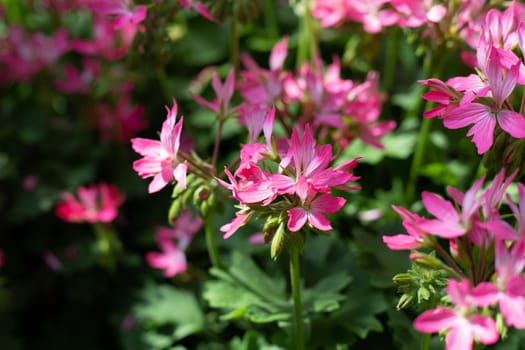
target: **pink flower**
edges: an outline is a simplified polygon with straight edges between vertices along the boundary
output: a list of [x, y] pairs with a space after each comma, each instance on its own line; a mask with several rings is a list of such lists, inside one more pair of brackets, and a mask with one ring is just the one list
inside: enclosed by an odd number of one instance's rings
[[59, 91], [66, 93], [88, 93], [92, 82], [99, 72], [99, 66], [97, 62], [86, 58], [83, 62], [83, 71], [80, 71], [71, 64], [66, 64], [64, 68], [64, 80], [55, 80], [54, 85]]
[[116, 31], [113, 22], [102, 16], [94, 16], [92, 25], [93, 39], [80, 39], [72, 40], [71, 45], [72, 49], [84, 55], [93, 55], [100, 56], [108, 60], [115, 60], [121, 58], [126, 54], [134, 39], [138, 27], [132, 23], [124, 25]]
[[50, 251], [46, 251], [43, 256], [43, 258], [46, 264], [49, 268], [55, 272], [59, 272], [63, 269], [63, 265], [61, 261], [59, 260], [55, 254]]
[[153, 193], [159, 191], [174, 179], [181, 184], [182, 188], [186, 188], [186, 180], [187, 164], [179, 161], [178, 156], [178, 151], [180, 143], [180, 137], [182, 129], [183, 117], [176, 124], [177, 105], [174, 99], [172, 109], [166, 108], [168, 112], [167, 117], [163, 124], [160, 135], [160, 141], [141, 138], [134, 138], [131, 140], [133, 149], [144, 157], [133, 162], [133, 169], [143, 178], [154, 177], [148, 188], [148, 193]]
[[494, 102], [492, 106], [477, 102], [468, 103], [464, 104], [450, 112], [444, 120], [445, 127], [452, 129], [461, 128], [471, 124], [474, 124], [467, 134], [467, 136], [473, 136], [473, 141], [476, 145], [479, 154], [482, 154], [489, 150], [493, 143], [493, 136], [496, 123], [505, 131], [515, 138], [521, 138], [525, 137], [525, 118], [520, 114], [511, 110], [507, 109], [504, 105], [505, 100], [510, 96], [516, 85], [519, 75], [520, 62], [518, 61], [508, 69], [503, 66], [502, 60], [508, 57], [506, 53], [496, 48], [492, 48], [489, 55], [489, 59], [487, 63], [487, 77]]
[[130, 24], [133, 25], [137, 25], [145, 19], [147, 12], [146, 6], [141, 5], [139, 6], [133, 7], [130, 0], [87, 0], [87, 4], [95, 12], [102, 15], [114, 15], [115, 19], [113, 25], [113, 29], [120, 29], [125, 27]]
[[211, 14], [205, 5], [200, 2], [192, 0], [180, 0], [180, 5], [181, 5], [186, 8], [192, 8], [204, 17], [211, 21], [215, 22], [219, 21], [211, 15]]
[[311, 200], [307, 199], [300, 207], [296, 207], [289, 210], [288, 213], [289, 220], [287, 225], [289, 230], [293, 232], [297, 232], [308, 222], [312, 227], [322, 231], [328, 231], [332, 229], [332, 227], [329, 221], [323, 214], [334, 213], [343, 207], [346, 201], [343, 197], [333, 197], [329, 194], [324, 193]]
[[465, 350], [472, 349], [474, 340], [478, 341], [486, 345], [493, 344], [498, 341], [499, 335], [496, 323], [493, 319], [474, 313], [474, 306], [484, 303], [471, 295], [472, 289], [468, 280], [457, 281], [450, 278], [447, 288], [447, 292], [455, 308], [448, 308], [439, 306], [435, 309], [426, 311], [417, 317], [414, 322], [414, 328], [420, 332], [431, 333], [439, 332], [449, 330], [446, 339], [446, 350], [456, 350], [460, 349]]
[[191, 242], [195, 233], [199, 231], [202, 226], [202, 220], [198, 217], [193, 218], [189, 210], [184, 210], [174, 224], [173, 228], [169, 228], [161, 227], [157, 228], [156, 239], [161, 252], [148, 252], [146, 255], [146, 260], [150, 266], [156, 268], [164, 270], [165, 277], [172, 277], [177, 274], [186, 271], [187, 265], [185, 252], [188, 246]]
[[127, 82], [118, 86], [115, 92], [118, 102], [116, 106], [105, 104], [99, 104], [94, 107], [97, 117], [96, 126], [100, 131], [100, 136], [103, 141], [107, 142], [112, 141], [127, 142], [140, 131], [144, 130], [147, 126], [147, 122], [144, 118], [145, 111], [144, 107], [135, 105], [132, 100], [132, 91], [134, 86], [132, 82]]
[[412, 213], [406, 209], [401, 207], [393, 206], [393, 208], [403, 219], [403, 227], [407, 230], [407, 234], [401, 234], [390, 236], [383, 236], [382, 238], [384, 243], [392, 250], [398, 250], [415, 249], [421, 247], [428, 241], [426, 237], [428, 233], [419, 228], [418, 224], [424, 218], [422, 218], [416, 214]]
[[283, 91], [282, 81], [285, 74], [283, 68], [287, 54], [288, 42], [288, 38], [284, 37], [278, 42], [274, 46], [271, 52], [269, 61], [270, 70], [260, 68], [252, 58], [245, 54], [241, 55], [242, 64], [247, 68], [247, 71], [241, 71], [242, 80], [236, 84], [240, 93], [245, 100], [253, 104], [265, 104], [270, 107], [277, 102], [281, 96]]
[[235, 72], [232, 68], [225, 80], [224, 84], [221, 84], [220, 78], [216, 72], [213, 73], [212, 84], [214, 90], [216, 94], [216, 99], [212, 102], [207, 101], [200, 96], [193, 96], [194, 100], [200, 105], [205, 108], [209, 109], [215, 112], [218, 116], [224, 117], [232, 114], [234, 110], [229, 109], [230, 101], [233, 95], [234, 90], [235, 76]]
[[419, 27], [429, 22], [434, 23], [439, 23], [446, 14], [446, 7], [442, 5], [433, 5], [433, 0], [391, 0], [392, 5], [400, 15], [400, 17], [397, 23], [400, 27]]
[[118, 207], [124, 202], [124, 196], [121, 194], [116, 186], [104, 183], [100, 183], [85, 187], [79, 187], [76, 192], [76, 197], [71, 193], [66, 192], [62, 194], [62, 201], [58, 203], [55, 209], [56, 215], [65, 221], [69, 222], [78, 223], [87, 222], [91, 223], [104, 222], [110, 222], [114, 220], [118, 213]]

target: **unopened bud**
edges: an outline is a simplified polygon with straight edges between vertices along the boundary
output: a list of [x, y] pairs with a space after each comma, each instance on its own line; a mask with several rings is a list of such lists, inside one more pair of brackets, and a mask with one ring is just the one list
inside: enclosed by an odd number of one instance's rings
[[396, 306], [397, 309], [400, 310], [409, 306], [413, 303], [414, 299], [415, 298], [411, 295], [407, 294], [403, 294], [400, 299]]
[[267, 220], [263, 228], [263, 231], [264, 243], [269, 243], [272, 239], [279, 225], [279, 218], [277, 217], [272, 217]]
[[411, 285], [415, 286], [414, 280], [412, 276], [410, 274], [406, 273], [402, 273], [395, 275], [393, 278], [394, 283], [398, 284], [399, 285]]
[[182, 208], [180, 201], [180, 199], [177, 199], [173, 200], [168, 213], [168, 220], [170, 223], [174, 223], [180, 215]]
[[431, 269], [437, 269], [441, 268], [442, 264], [442, 262], [438, 259], [430, 255], [424, 253], [418, 252], [414, 252], [409, 255], [409, 257], [413, 262], [422, 267], [423, 267]]
[[284, 227], [284, 223], [282, 222], [281, 222], [278, 227], [273, 236], [271, 244], [271, 258], [274, 259], [280, 254], [285, 246], [286, 236], [286, 231]]

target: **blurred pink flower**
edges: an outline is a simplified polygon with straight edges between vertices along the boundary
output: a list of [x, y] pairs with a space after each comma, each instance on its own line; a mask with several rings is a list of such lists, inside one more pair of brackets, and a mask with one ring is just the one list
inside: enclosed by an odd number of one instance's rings
[[481, 294], [476, 297], [472, 296], [472, 288], [468, 280], [457, 281], [450, 278], [447, 288], [447, 293], [450, 297], [455, 308], [438, 307], [424, 312], [415, 319], [414, 324], [414, 328], [421, 332], [432, 333], [448, 331], [446, 338], [446, 350], [467, 350], [472, 349], [474, 340], [487, 345], [496, 343], [499, 338], [498, 329], [496, 323], [493, 319], [475, 313], [475, 306], [481, 306], [485, 303]]
[[120, 29], [130, 25], [137, 25], [145, 19], [147, 14], [147, 9], [145, 5], [133, 6], [131, 0], [86, 0], [87, 5], [95, 12], [101, 15], [111, 15], [115, 16], [113, 24], [113, 29]]
[[131, 139], [133, 149], [144, 157], [133, 162], [133, 169], [143, 178], [154, 177], [148, 188], [148, 193], [153, 193], [159, 191], [174, 179], [184, 188], [186, 188], [186, 180], [187, 164], [178, 160], [178, 152], [180, 144], [180, 137], [182, 129], [183, 117], [176, 123], [177, 107], [176, 101], [174, 99], [172, 109], [166, 108], [168, 113], [167, 117], [162, 126], [160, 137], [160, 141], [141, 138], [135, 138]]
[[77, 52], [86, 55], [90, 55], [99, 56], [108, 60], [114, 60], [119, 59], [125, 56], [134, 39], [137, 30], [137, 26], [133, 24], [125, 24], [117, 30], [114, 29], [113, 21], [101, 15], [94, 16], [92, 25], [93, 39], [76, 39], [71, 41], [71, 48]]
[[66, 93], [89, 93], [91, 85], [94, 79], [99, 73], [99, 66], [96, 61], [89, 59], [84, 59], [82, 63], [83, 66], [81, 71], [69, 63], [64, 66], [64, 79], [60, 80], [55, 80], [54, 85], [57, 90]]
[[62, 194], [62, 201], [58, 203], [55, 209], [56, 215], [63, 220], [68, 222], [79, 223], [86, 222], [90, 223], [105, 222], [110, 222], [114, 220], [118, 214], [118, 208], [124, 201], [124, 197], [120, 192], [116, 186], [104, 183], [100, 183], [84, 187], [79, 187], [76, 192], [76, 197], [73, 193], [66, 192]]
[[172, 277], [177, 274], [186, 271], [187, 265], [185, 252], [188, 246], [191, 242], [195, 233], [199, 231], [203, 223], [199, 217], [193, 217], [189, 210], [185, 210], [180, 215], [174, 224], [172, 228], [158, 227], [156, 234], [156, 240], [161, 252], [148, 252], [146, 255], [146, 260], [151, 267], [164, 270], [165, 277]]
[[48, 251], [43, 254], [43, 258], [46, 264], [49, 268], [55, 272], [60, 272], [63, 268], [62, 262], [58, 259], [56, 255], [50, 251]]
[[198, 1], [190, 0], [180, 0], [180, 5], [181, 5], [186, 8], [192, 8], [201, 15], [209, 20], [214, 22], [218, 22], [218, 20], [211, 15], [211, 14], [205, 5]]
[[224, 117], [229, 115], [233, 113], [234, 109], [229, 108], [230, 101], [233, 95], [234, 91], [235, 77], [235, 73], [234, 69], [231, 69], [225, 80], [222, 84], [216, 70], [213, 74], [212, 83], [213, 90], [215, 91], [216, 97], [211, 103], [200, 96], [196, 95], [193, 97], [196, 102], [203, 107], [213, 111], [219, 116]]
[[127, 142], [139, 132], [144, 130], [147, 126], [147, 122], [144, 117], [145, 111], [144, 107], [137, 105], [133, 103], [131, 94], [134, 86], [132, 82], [125, 82], [115, 93], [118, 101], [116, 106], [105, 104], [100, 104], [95, 106], [96, 120], [96, 125], [100, 131], [101, 139], [106, 142], [113, 141]]

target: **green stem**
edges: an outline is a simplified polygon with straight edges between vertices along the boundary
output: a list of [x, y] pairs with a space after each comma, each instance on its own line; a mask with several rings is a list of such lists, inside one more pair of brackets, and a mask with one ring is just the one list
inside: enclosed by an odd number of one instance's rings
[[429, 350], [431, 337], [431, 333], [423, 333], [422, 338], [421, 346], [421, 350]]
[[315, 67], [315, 58], [318, 54], [317, 42], [316, 41], [316, 36], [314, 32], [314, 23], [310, 11], [310, 5], [309, 7], [310, 0], [302, 0], [298, 8], [300, 19], [299, 38], [296, 61], [296, 67], [300, 67], [305, 62], [310, 60]]
[[156, 69], [157, 77], [161, 86], [161, 90], [163, 95], [166, 100], [170, 102], [173, 98], [173, 94], [172, 93], [169, 85], [169, 81], [165, 71], [164, 66], [159, 64]]
[[383, 89], [389, 93], [390, 93], [394, 83], [396, 70], [398, 70], [397, 59], [399, 43], [399, 35], [400, 29], [394, 26], [390, 29], [389, 34], [387, 38], [387, 45], [386, 50], [387, 52], [385, 62], [384, 72], [382, 75]]
[[263, 0], [263, 6], [265, 25], [269, 35], [272, 38], [279, 38], [279, 32], [276, 14], [275, 7], [275, 0]]
[[422, 123], [418, 140], [417, 146], [412, 162], [409, 175], [409, 181], [407, 185], [406, 198], [406, 203], [411, 203], [414, 201], [417, 184], [418, 177], [420, 172], [430, 133], [432, 121], [432, 119], [425, 118]]
[[238, 78], [240, 72], [239, 49], [238, 27], [237, 18], [233, 15], [231, 19], [230, 35], [231, 47], [230, 56], [232, 64], [234, 68], [235, 73], [235, 77]]
[[296, 350], [304, 350], [304, 329], [302, 314], [302, 306], [301, 301], [299, 260], [299, 250], [293, 247], [289, 249], [290, 259], [290, 275], [292, 291], [294, 306], [294, 316], [295, 322]]
[[208, 251], [213, 267], [218, 268], [222, 268], [222, 263], [219, 256], [218, 249], [216, 243], [215, 234], [216, 232], [214, 226], [213, 215], [211, 214], [204, 218], [205, 222], [205, 230], [207, 247]]
[[219, 120], [218, 128], [217, 132], [214, 145], [213, 153], [212, 157], [211, 166], [214, 172], [216, 172], [216, 166], [219, 153], [221, 139], [222, 137], [222, 133], [224, 122], [224, 118], [220, 115]]

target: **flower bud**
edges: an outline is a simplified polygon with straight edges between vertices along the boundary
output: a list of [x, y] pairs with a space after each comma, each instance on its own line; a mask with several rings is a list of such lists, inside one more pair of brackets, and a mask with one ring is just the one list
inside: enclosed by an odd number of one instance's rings
[[286, 234], [286, 233], [283, 222], [281, 222], [278, 227], [273, 236], [271, 244], [271, 258], [274, 259], [280, 254], [285, 246]]
[[424, 253], [418, 252], [414, 252], [409, 255], [409, 257], [413, 262], [422, 267], [423, 267], [431, 269], [437, 269], [441, 268], [442, 264], [442, 262], [438, 259], [430, 255]]

